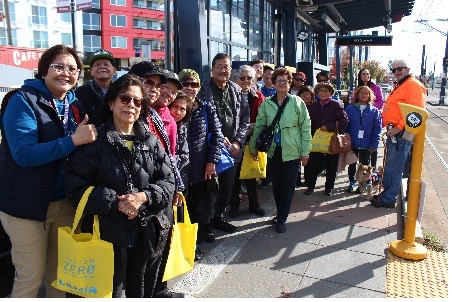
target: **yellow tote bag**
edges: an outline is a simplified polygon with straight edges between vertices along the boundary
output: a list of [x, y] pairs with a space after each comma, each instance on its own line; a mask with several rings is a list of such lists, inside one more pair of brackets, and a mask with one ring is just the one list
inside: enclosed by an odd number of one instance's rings
[[312, 143], [312, 148], [311, 152], [315, 152], [326, 153], [330, 154], [329, 149], [330, 144], [332, 136], [336, 133], [334, 132], [323, 131], [319, 129], [317, 129], [313, 137], [312, 138], [311, 145]]
[[267, 178], [266, 177], [267, 154], [264, 152], [258, 152], [258, 159], [256, 162], [249, 151], [249, 145], [246, 145], [245, 148], [242, 160], [242, 162], [239, 179]]
[[184, 274], [193, 269], [194, 263], [196, 245], [198, 225], [197, 223], [192, 224], [188, 212], [185, 199], [181, 193], [183, 202], [184, 216], [184, 222], [177, 222], [177, 207], [173, 205], [174, 217], [174, 221], [169, 254], [162, 281], [166, 281], [180, 275]]
[[99, 223], [98, 216], [94, 216], [93, 234], [87, 233], [74, 234], [82, 215], [89, 196], [94, 187], [90, 186], [84, 193], [78, 206], [72, 228], [68, 227], [59, 227], [58, 232], [58, 256], [57, 279], [52, 284], [52, 286], [62, 291], [66, 292], [87, 298], [112, 298], [113, 276], [114, 262], [113, 245], [100, 239]]

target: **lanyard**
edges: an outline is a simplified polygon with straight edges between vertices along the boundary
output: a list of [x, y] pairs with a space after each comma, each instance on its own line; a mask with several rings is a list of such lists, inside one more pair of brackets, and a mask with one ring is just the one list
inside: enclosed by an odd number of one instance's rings
[[69, 111], [69, 102], [67, 98], [68, 97], [65, 97], [64, 102], [64, 111], [63, 115], [59, 115], [61, 114], [59, 113], [56, 101], [54, 99], [53, 102], [54, 108], [58, 116], [60, 121], [63, 125], [63, 127], [65, 135], [66, 137], [68, 134], [68, 124], [69, 117], [68, 119]]
[[131, 193], [138, 192], [138, 191], [134, 186], [132, 182], [132, 175], [133, 165], [135, 160], [136, 154], [136, 150], [135, 146], [132, 146], [132, 154], [130, 159], [127, 163], [121, 154], [119, 146], [116, 146], [116, 148], [117, 154], [120, 160], [124, 175], [126, 177], [127, 183], [127, 193]]

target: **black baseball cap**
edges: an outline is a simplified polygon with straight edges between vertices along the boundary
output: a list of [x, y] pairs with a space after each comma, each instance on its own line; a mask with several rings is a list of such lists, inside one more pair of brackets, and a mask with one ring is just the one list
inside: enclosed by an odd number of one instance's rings
[[168, 82], [171, 82], [177, 85], [179, 90], [181, 90], [183, 87], [179, 79], [178, 75], [168, 70], [164, 70], [164, 75], [165, 75]]
[[89, 64], [91, 68], [93, 64], [96, 60], [101, 59], [105, 59], [109, 60], [112, 64], [113, 65], [115, 65], [115, 60], [111, 52], [101, 49], [100, 49], [95, 52], [94, 53], [89, 60]]
[[133, 65], [130, 70], [129, 73], [131, 73], [136, 75], [140, 77], [148, 77], [154, 75], [158, 75], [160, 78], [162, 83], [166, 83], [167, 79], [163, 72], [155, 63], [148, 61], [142, 61], [144, 62], [139, 62]]

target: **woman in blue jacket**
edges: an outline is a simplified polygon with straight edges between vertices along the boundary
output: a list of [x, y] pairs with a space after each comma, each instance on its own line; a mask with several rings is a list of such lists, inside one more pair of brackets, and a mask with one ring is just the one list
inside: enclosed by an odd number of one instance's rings
[[[350, 134], [352, 143], [352, 151], [357, 155], [359, 163], [366, 165], [369, 164], [371, 155], [378, 147], [380, 134], [382, 130], [381, 121], [381, 115], [378, 109], [371, 104], [376, 97], [368, 86], [360, 86], [355, 91], [353, 103], [347, 106], [345, 110], [349, 119], [349, 123], [345, 131]], [[348, 192], [352, 192], [356, 182], [355, 178], [356, 170], [356, 162], [348, 167], [349, 184], [346, 190]]]
[[36, 297], [45, 274], [46, 297], [64, 297], [64, 293], [52, 288], [49, 284], [56, 279], [57, 261], [57, 235], [58, 227], [72, 224], [76, 212], [65, 197], [63, 186], [63, 169], [68, 155], [75, 151], [78, 146], [96, 141], [97, 133], [94, 125], [87, 125], [88, 117], [81, 114], [81, 104], [76, 98], [72, 90], [76, 83], [83, 65], [75, 50], [64, 45], [55, 45], [43, 53], [38, 64], [38, 73], [35, 80], [26, 80], [23, 86], [9, 97], [3, 100], [0, 125], [2, 138], [0, 150], [0, 220], [12, 243], [11, 253], [16, 272], [14, 284], [11, 297]]

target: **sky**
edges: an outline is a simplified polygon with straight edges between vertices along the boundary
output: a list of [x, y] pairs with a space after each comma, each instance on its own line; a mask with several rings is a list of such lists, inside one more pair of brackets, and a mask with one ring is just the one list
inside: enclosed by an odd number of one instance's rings
[[[392, 46], [377, 46], [371, 47], [369, 58], [380, 62], [385, 68], [390, 60], [398, 59], [402, 59], [406, 60], [410, 68], [410, 72], [416, 75], [420, 75], [422, 62], [422, 53], [423, 45], [425, 45], [425, 54], [427, 58], [426, 71], [427, 75], [435, 69], [435, 76], [439, 76], [443, 69], [442, 63], [445, 53], [446, 41], [446, 37], [437, 31], [431, 29], [415, 20], [428, 20], [428, 24], [441, 31], [446, 33], [448, 31], [449, 23], [444, 21], [437, 21], [437, 19], [448, 19], [448, 13], [451, 6], [451, 0], [415, 0], [415, 3], [411, 15], [403, 17], [401, 21], [392, 24], [393, 28], [391, 34], [393, 38]], [[377, 28], [364, 30], [364, 34], [370, 34], [374, 30], [378, 30], [379, 35], [385, 35], [385, 27], [379, 27]]]

